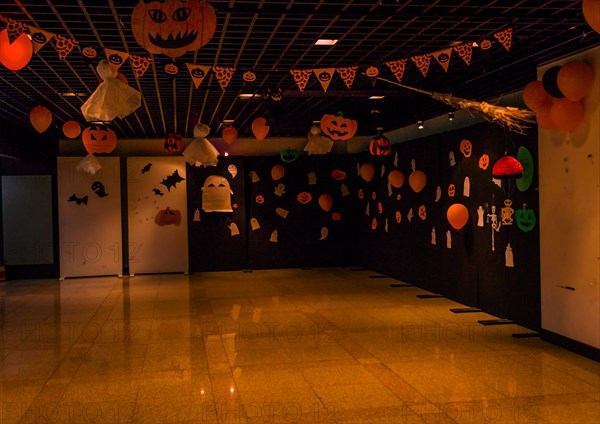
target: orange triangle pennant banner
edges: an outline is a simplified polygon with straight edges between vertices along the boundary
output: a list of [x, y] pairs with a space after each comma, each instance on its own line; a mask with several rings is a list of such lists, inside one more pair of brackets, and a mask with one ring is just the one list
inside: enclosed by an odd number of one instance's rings
[[54, 33], [49, 32], [36, 27], [31, 25], [28, 25], [29, 34], [31, 38], [33, 49], [34, 55], [52, 39], [55, 37]]
[[135, 74], [138, 78], [144, 75], [153, 60], [152, 58], [134, 55], [130, 55], [129, 57], [132, 68]]
[[472, 44], [468, 43], [466, 43], [454, 47], [454, 49], [467, 65], [470, 65], [470, 63], [472, 56]]
[[449, 71], [448, 70], [452, 52], [452, 47], [449, 47], [449, 48], [432, 53], [433, 56], [440, 65], [441, 65], [445, 72]]
[[113, 71], [118, 71], [119, 69], [128, 58], [129, 54], [125, 52], [121, 52], [116, 50], [105, 48], [104, 51], [108, 62], [110, 66]]
[[223, 91], [227, 87], [236, 69], [232, 67], [223, 67], [213, 66], [212, 68], [219, 83]]
[[510, 51], [510, 49], [512, 41], [512, 28], [508, 28], [508, 29], [495, 33], [494, 36], [502, 45], [507, 51]]
[[291, 69], [290, 72], [293, 76], [294, 80], [296, 83], [301, 92], [304, 91], [310, 77], [310, 75], [312, 71], [311, 69]]
[[321, 68], [317, 69], [313, 69], [313, 71], [324, 91], [325, 92], [326, 92], [335, 72], [335, 68]]
[[358, 66], [351, 66], [353, 67], [337, 68], [336, 69], [337, 73], [338, 73], [349, 90], [350, 88], [351, 90], [356, 73], [358, 69]]
[[0, 21], [4, 22], [6, 23], [6, 27], [8, 34], [10, 43], [14, 42], [14, 40], [23, 32], [28, 33], [28, 25], [14, 19], [5, 17], [0, 15]]
[[61, 60], [63, 60], [70, 54], [74, 47], [78, 45], [78, 42], [74, 39], [62, 36], [63, 35], [56, 34], [54, 40], [55, 45], [58, 52], [59, 58]]
[[416, 65], [419, 70], [423, 75], [426, 78], [430, 64], [431, 54], [427, 54], [414, 56], [411, 58]]
[[407, 59], [402, 59], [398, 60], [392, 61], [385, 62], [385, 63], [396, 78], [398, 82], [402, 82], [403, 75], [406, 67]]
[[190, 75], [194, 84], [195, 88], [198, 89], [201, 84], [208, 73], [211, 67], [208, 65], [201, 65], [186, 63], [186, 67], [187, 67]]

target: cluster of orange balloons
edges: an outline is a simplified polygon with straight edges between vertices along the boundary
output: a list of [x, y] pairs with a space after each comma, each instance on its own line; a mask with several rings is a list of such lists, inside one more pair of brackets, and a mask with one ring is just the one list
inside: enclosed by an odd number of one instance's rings
[[577, 59], [562, 66], [548, 69], [544, 75], [542, 81], [531, 81], [525, 88], [523, 92], [523, 100], [529, 109], [536, 112], [536, 119], [539, 126], [549, 130], [558, 130], [572, 132], [580, 125], [584, 118], [584, 109], [581, 101], [591, 90], [594, 79], [593, 69], [586, 63]]

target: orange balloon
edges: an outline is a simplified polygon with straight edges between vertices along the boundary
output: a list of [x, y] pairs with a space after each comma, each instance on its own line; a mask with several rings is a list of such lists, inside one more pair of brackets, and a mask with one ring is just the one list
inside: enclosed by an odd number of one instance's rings
[[550, 111], [552, 106], [552, 102], [547, 104], [543, 105], [541, 109], [537, 112], [536, 117], [537, 122], [540, 127], [549, 130], [557, 130], [558, 128], [551, 118]]
[[257, 140], [262, 141], [267, 135], [270, 129], [270, 128], [266, 123], [266, 119], [262, 117], [259, 117], [254, 120], [252, 124], [252, 131]]
[[598, 33], [600, 33], [600, 0], [583, 0], [582, 7], [583, 14], [585, 19], [590, 26]]
[[375, 174], [375, 171], [373, 165], [369, 163], [365, 163], [360, 166], [359, 173], [362, 179], [369, 183], [373, 178]]
[[467, 223], [469, 218], [469, 214], [468, 210], [464, 205], [459, 203], [455, 203], [448, 208], [447, 213], [447, 218], [450, 224], [454, 229], [459, 230], [463, 228]]
[[276, 181], [282, 178], [283, 178], [284, 174], [285, 174], [285, 170], [283, 166], [278, 164], [278, 165], [273, 166], [272, 170], [271, 171], [271, 176], [274, 181]]
[[81, 128], [79, 124], [75, 121], [73, 120], [69, 120], [71, 121], [66, 121], [63, 125], [62, 130], [64, 135], [68, 138], [75, 138], [79, 136], [81, 132]]
[[40, 133], [42, 133], [47, 130], [50, 125], [52, 121], [52, 115], [50, 111], [45, 107], [41, 105], [38, 105], [31, 110], [30, 115], [30, 119], [31, 123], [36, 130]]
[[404, 182], [404, 177], [403, 173], [398, 170], [392, 170], [388, 175], [388, 180], [391, 185], [395, 188], [401, 188]]
[[332, 208], [333, 200], [331, 196], [327, 194], [323, 194], [319, 197], [318, 202], [319, 206], [326, 212], [328, 212]]
[[236, 128], [230, 125], [230, 126], [225, 127], [222, 132], [222, 136], [224, 141], [228, 144], [232, 144], [233, 143], [237, 140], [238, 136], [238, 132]]
[[18, 36], [13, 43], [10, 43], [7, 29], [0, 31], [0, 62], [7, 68], [13, 71], [17, 71], [25, 67], [31, 59], [33, 54], [33, 46], [31, 41], [27, 34], [23, 33]]
[[426, 176], [424, 172], [419, 170], [414, 170], [409, 176], [409, 184], [412, 189], [417, 193], [423, 190], [426, 184], [427, 180]]
[[[589, 93], [592, 87], [594, 79], [594, 76], [592, 68], [584, 62], [575, 60], [563, 65], [558, 72], [557, 81], [557, 85], [566, 98], [573, 101], [579, 101]], [[598, 6], [600, 8], [600, 2]]]
[[571, 132], [577, 128], [583, 120], [584, 116], [584, 112], [583, 107], [580, 102], [574, 102], [566, 98], [562, 98], [555, 101], [550, 110], [550, 115], [552, 120], [558, 129], [565, 131]]
[[543, 86], [542, 81], [532, 81], [526, 85], [523, 91], [522, 97], [524, 102], [530, 110], [537, 112], [544, 104], [552, 102], [552, 97], [545, 90]]

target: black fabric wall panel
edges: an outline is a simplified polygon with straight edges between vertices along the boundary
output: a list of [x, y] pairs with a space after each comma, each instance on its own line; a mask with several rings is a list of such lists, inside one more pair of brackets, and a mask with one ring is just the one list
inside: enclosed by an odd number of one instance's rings
[[[255, 269], [272, 268], [331, 266], [350, 265], [356, 263], [357, 253], [357, 234], [355, 226], [355, 187], [356, 174], [354, 158], [347, 156], [325, 155], [321, 156], [302, 156], [290, 163], [284, 163], [279, 158], [271, 157], [247, 158], [245, 173], [249, 174], [247, 207], [249, 220], [248, 241], [248, 266]], [[329, 211], [324, 199], [320, 202], [321, 195], [331, 196], [331, 207]]]
[[[246, 268], [246, 235], [245, 180], [244, 159], [240, 157], [220, 157], [216, 167], [199, 167], [187, 166], [188, 214], [188, 238], [190, 271], [240, 270]], [[234, 211], [230, 213], [220, 212], [205, 212], [202, 208], [202, 188], [207, 178], [213, 175], [225, 177], [229, 183], [232, 191], [231, 201]], [[235, 178], [232, 174], [230, 166], [235, 166]], [[237, 231], [232, 231], [233, 223], [237, 227]]]

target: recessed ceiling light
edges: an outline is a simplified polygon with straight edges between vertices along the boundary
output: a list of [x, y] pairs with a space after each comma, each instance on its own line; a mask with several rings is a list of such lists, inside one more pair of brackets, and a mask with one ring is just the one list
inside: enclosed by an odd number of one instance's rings
[[320, 120], [316, 120], [312, 121], [313, 124], [317, 124], [321, 122]]
[[315, 45], [326, 45], [331, 46], [335, 45], [338, 41], [337, 39], [318, 39], [315, 43]]
[[241, 99], [246, 99], [257, 98], [262, 97], [258, 94], [252, 93], [240, 93], [238, 97]]
[[222, 123], [233, 123], [236, 121], [233, 119], [226, 119], [222, 120]]
[[464, 42], [460, 40], [455, 40], [457, 41], [450, 42], [448, 45], [448, 46], [453, 47], [463, 44]]
[[87, 93], [79, 92], [59, 92], [58, 94], [63, 97], [85, 97], [89, 95]]
[[478, 48], [479, 46], [480, 45], [476, 42], [473, 42], [472, 45], [472, 47]]
[[368, 98], [371, 100], [377, 100], [385, 98], [385, 96], [381, 95], [373, 95]]

